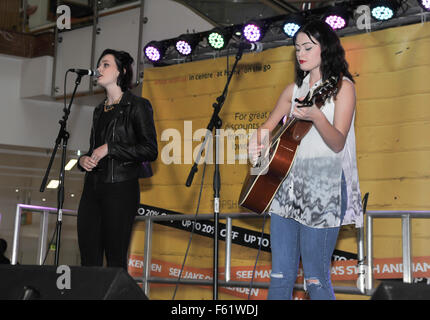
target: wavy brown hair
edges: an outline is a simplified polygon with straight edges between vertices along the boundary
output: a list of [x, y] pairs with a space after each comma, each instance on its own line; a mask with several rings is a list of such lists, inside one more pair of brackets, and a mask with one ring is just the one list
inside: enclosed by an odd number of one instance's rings
[[[299, 33], [305, 33], [313, 43], [312, 37], [319, 42], [321, 50], [321, 63], [320, 68], [322, 76], [322, 81], [329, 79], [332, 75], [337, 77], [342, 74], [354, 82], [352, 75], [348, 70], [349, 66], [345, 58], [345, 52], [336, 33], [328, 24], [321, 20], [311, 19], [304, 23], [300, 29], [296, 33], [293, 38], [294, 46], [296, 42], [296, 38]], [[302, 71], [296, 58], [295, 60], [295, 82], [299, 88], [302, 84], [304, 79], [309, 72]]]

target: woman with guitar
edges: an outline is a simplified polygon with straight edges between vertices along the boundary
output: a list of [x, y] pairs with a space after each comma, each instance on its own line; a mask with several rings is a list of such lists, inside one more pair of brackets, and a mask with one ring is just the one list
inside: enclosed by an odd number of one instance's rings
[[[348, 68], [344, 50], [336, 33], [324, 21], [312, 20], [302, 26], [293, 39], [296, 51], [295, 70], [295, 82], [287, 86], [281, 94], [274, 109], [267, 120], [250, 140], [249, 153], [255, 161], [267, 148], [267, 134], [272, 135], [273, 130], [284, 117], [311, 124], [309, 131], [302, 137], [287, 175], [276, 191], [268, 210], [271, 215], [272, 271], [268, 299], [291, 299], [301, 257], [304, 271], [305, 285], [311, 299], [335, 299], [330, 276], [331, 257], [334, 250], [341, 225], [356, 223], [356, 227], [362, 225], [362, 210], [356, 160], [354, 122], [356, 100], [354, 82]], [[335, 95], [318, 104], [313, 100], [305, 106], [302, 102], [330, 78], [336, 78], [337, 88]]]

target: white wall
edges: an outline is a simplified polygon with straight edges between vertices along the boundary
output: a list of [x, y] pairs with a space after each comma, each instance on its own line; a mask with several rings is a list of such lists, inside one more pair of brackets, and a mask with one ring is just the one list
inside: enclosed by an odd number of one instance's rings
[[[54, 102], [21, 99], [21, 76], [23, 65], [26, 65], [26, 59], [17, 58], [6, 56], [0, 56], [0, 68], [1, 72], [0, 79], [0, 144], [16, 145], [21, 146], [29, 146], [45, 148], [52, 148], [59, 128], [58, 121], [63, 117], [63, 104]], [[83, 141], [88, 140], [88, 134], [85, 130], [89, 132], [90, 118], [92, 114], [91, 107], [73, 106], [72, 113], [69, 119], [68, 128], [71, 134], [68, 147], [72, 150], [76, 149], [83, 145]], [[35, 81], [35, 86], [39, 86], [39, 82]]]

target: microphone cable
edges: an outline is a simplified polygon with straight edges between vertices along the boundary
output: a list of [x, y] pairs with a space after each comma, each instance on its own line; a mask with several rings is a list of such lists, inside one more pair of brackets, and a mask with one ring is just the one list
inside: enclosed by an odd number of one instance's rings
[[194, 232], [195, 226], [197, 221], [197, 217], [199, 210], [201, 199], [203, 188], [203, 184], [205, 175], [206, 165], [206, 161], [204, 161], [203, 168], [203, 170], [201, 182], [197, 206], [194, 218], [192, 225], [192, 228], [190, 232], [190, 235], [186, 251], [184, 257], [184, 258], [180, 271], [175, 287], [174, 292], [172, 299], [173, 300], [175, 299], [179, 284], [179, 283], [181, 279], [185, 264], [189, 251], [191, 244], [192, 239]]
[[263, 217], [262, 231], [261, 232], [260, 242], [256, 258], [253, 270], [251, 281], [250, 283], [248, 296], [247, 300], [250, 300], [253, 284], [256, 270], [257, 265], [261, 251], [263, 241], [264, 231], [266, 220], [266, 218], [267, 214], [264, 214]]
[[55, 238], [57, 232], [57, 228], [55, 228], [51, 239], [48, 245], [48, 249], [47, 247], [46, 251], [42, 265], [45, 265], [46, 260], [50, 250], [51, 246], [52, 245]]

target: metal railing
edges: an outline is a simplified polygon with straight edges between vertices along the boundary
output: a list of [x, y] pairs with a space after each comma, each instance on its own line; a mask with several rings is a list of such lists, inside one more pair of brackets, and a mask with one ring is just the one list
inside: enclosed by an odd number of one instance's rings
[[[136, 220], [142, 220], [146, 222], [145, 227], [145, 235], [143, 273], [141, 279], [136, 278], [137, 281], [141, 280], [144, 293], [149, 297], [149, 283], [175, 284], [192, 285], [213, 285], [213, 280], [188, 279], [150, 277], [151, 263], [151, 243], [153, 224], [156, 221], [189, 220], [213, 220], [213, 214], [199, 214], [198, 216], [192, 215], [174, 215], [152, 216], [142, 216], [136, 217]], [[231, 260], [232, 238], [232, 219], [257, 219], [264, 216], [251, 213], [231, 213], [227, 214], [219, 214], [219, 220], [226, 220], [225, 255], [225, 280], [219, 280], [218, 285], [222, 287], [250, 287], [251, 283], [246, 281], [231, 281]], [[367, 291], [362, 288], [343, 286], [333, 286], [334, 292], [339, 293], [359, 295], [371, 295], [372, 291]], [[252, 282], [252, 288], [256, 288], [269, 289], [269, 282]], [[304, 284], [295, 284], [295, 289], [300, 290], [304, 290]]]
[[[360, 295], [372, 295], [374, 291], [373, 284], [373, 220], [377, 218], [402, 218], [402, 246], [403, 268], [403, 282], [411, 283], [413, 279], [411, 232], [411, 218], [417, 218], [426, 219], [430, 218], [430, 211], [366, 211], [366, 238], [364, 242], [364, 228], [360, 228], [357, 233], [358, 265], [358, 274], [357, 287], [337, 286], [332, 287], [336, 293]], [[151, 216], [137, 216], [136, 220], [145, 221], [144, 261], [142, 278], [135, 278], [137, 282], [142, 282], [145, 294], [149, 296], [149, 283], [196, 285], [213, 285], [212, 280], [186, 279], [168, 278], [150, 277], [151, 263], [151, 248], [154, 222], [159, 221], [204, 220], [213, 220], [213, 214], [200, 214], [196, 215], [173, 215]], [[44, 260], [48, 243], [48, 229], [49, 215], [56, 215], [57, 208], [18, 204], [16, 210], [11, 264], [17, 264], [21, 223], [21, 217], [23, 210], [40, 213], [41, 217], [38, 244], [37, 264], [42, 265]], [[219, 215], [220, 220], [226, 220], [225, 247], [225, 279], [219, 281], [219, 286], [226, 287], [249, 287], [251, 282], [243, 281], [231, 281], [232, 220], [233, 219], [258, 219], [264, 216], [251, 213], [230, 213]], [[268, 289], [269, 282], [252, 282], [252, 288]], [[63, 209], [63, 215], [72, 216], [77, 216], [76, 211]], [[295, 284], [295, 289], [304, 290], [304, 284]]]
[[430, 211], [366, 211], [366, 233], [367, 259], [366, 282], [366, 290], [371, 291], [373, 290], [373, 259], [374, 261], [373, 252], [373, 220], [376, 218], [402, 218], [402, 246], [403, 268], [403, 282], [408, 283], [412, 283], [413, 278], [411, 240], [411, 218], [422, 218], [426, 219], [430, 218]]
[[[18, 261], [18, 257], [19, 241], [21, 225], [21, 217], [23, 209], [28, 210], [32, 212], [37, 212], [41, 214], [40, 228], [39, 235], [38, 245], [37, 264], [42, 265], [45, 258], [46, 251], [48, 243], [48, 232], [49, 214], [56, 214], [58, 209], [56, 208], [38, 206], [22, 204], [18, 204], [16, 210], [14, 226], [14, 234], [12, 252], [12, 259], [11, 264], [16, 265]], [[63, 216], [77, 216], [76, 211], [71, 210], [63, 209]]]

